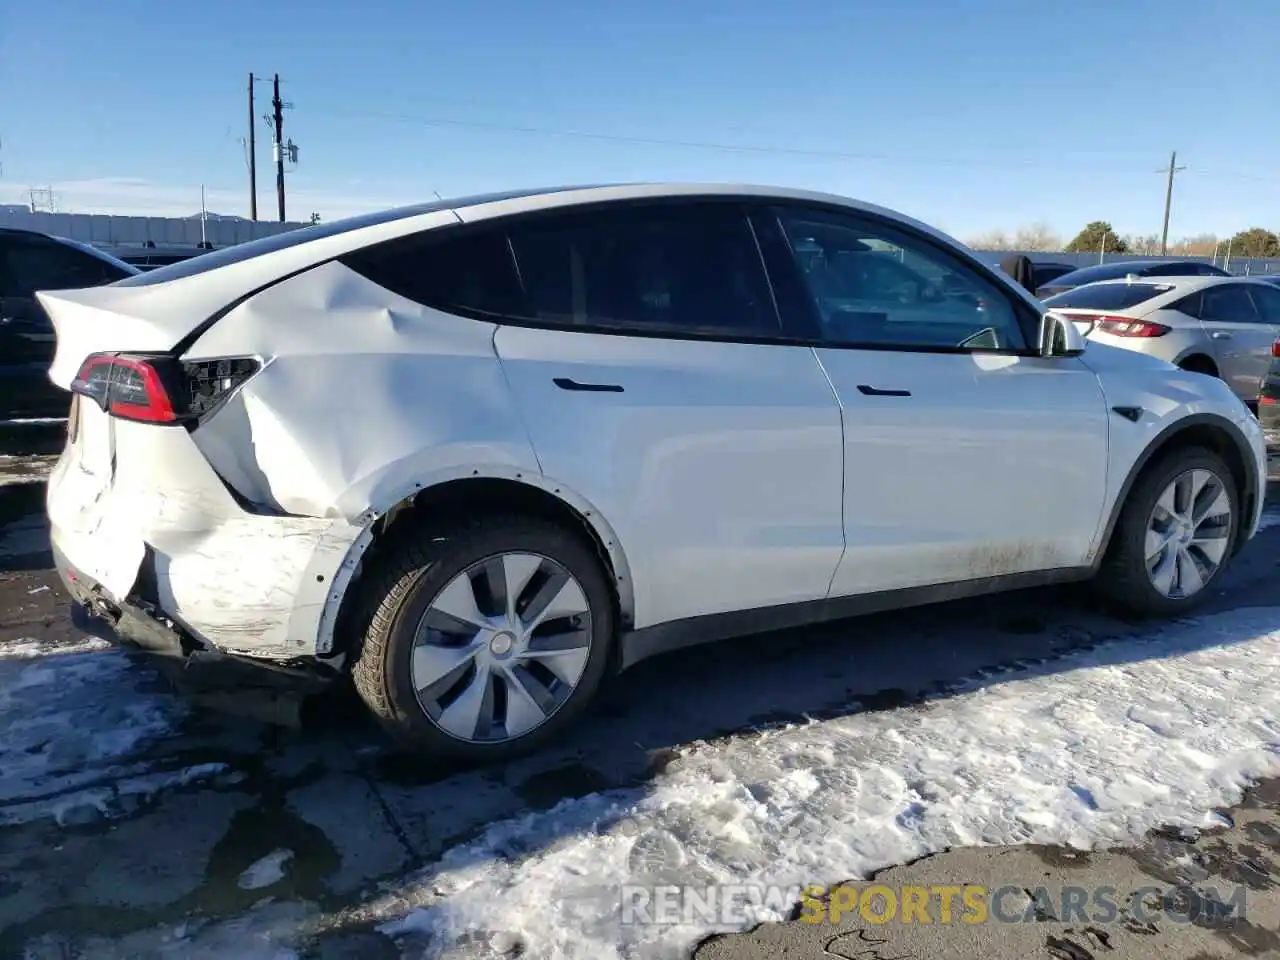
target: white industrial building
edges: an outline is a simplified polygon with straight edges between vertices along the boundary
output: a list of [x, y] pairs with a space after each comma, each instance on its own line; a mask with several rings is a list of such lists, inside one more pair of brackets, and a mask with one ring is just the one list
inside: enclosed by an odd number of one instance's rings
[[202, 249], [216, 249], [306, 226], [296, 222], [258, 221], [212, 214], [198, 214], [185, 218], [145, 217], [66, 213], [34, 212], [24, 205], [0, 204], [0, 227], [34, 230], [91, 244], [112, 254], [130, 259], [153, 252], [160, 261], [168, 254], [177, 259], [197, 253]]

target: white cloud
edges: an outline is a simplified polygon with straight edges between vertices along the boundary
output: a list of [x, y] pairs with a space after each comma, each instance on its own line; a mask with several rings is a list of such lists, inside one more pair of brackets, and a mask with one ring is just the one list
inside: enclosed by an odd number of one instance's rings
[[[188, 185], [164, 184], [137, 177], [103, 177], [35, 185], [0, 179], [0, 203], [29, 204], [31, 188], [52, 187], [58, 212], [145, 216], [189, 216], [200, 211], [201, 189], [200, 184]], [[286, 180], [287, 216], [292, 220], [305, 220], [315, 211], [326, 221], [424, 200], [425, 196], [356, 194], [339, 189], [327, 189], [321, 184], [307, 184], [295, 188]], [[206, 209], [223, 214], [248, 215], [248, 185], [237, 190], [219, 186], [205, 186]], [[258, 214], [260, 219], [274, 220], [277, 207], [272, 174], [260, 177], [258, 188]]]

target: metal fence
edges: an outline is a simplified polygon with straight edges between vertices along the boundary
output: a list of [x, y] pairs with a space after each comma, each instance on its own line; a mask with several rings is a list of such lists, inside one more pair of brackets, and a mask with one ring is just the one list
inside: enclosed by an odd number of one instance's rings
[[1024, 255], [1035, 261], [1040, 261], [1070, 264], [1078, 268], [1104, 263], [1175, 259], [1212, 263], [1237, 275], [1274, 274], [1280, 273], [1280, 259], [1229, 257], [1187, 256], [1170, 254], [1165, 256], [1110, 253], [1101, 256], [1096, 253], [1027, 251], [974, 251], [979, 258], [994, 267], [1004, 258], [1014, 255]]

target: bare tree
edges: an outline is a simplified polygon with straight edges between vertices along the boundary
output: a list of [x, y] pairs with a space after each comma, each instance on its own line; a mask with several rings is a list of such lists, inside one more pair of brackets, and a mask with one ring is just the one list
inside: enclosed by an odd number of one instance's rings
[[1160, 239], [1158, 235], [1150, 234], [1148, 235], [1126, 235], [1124, 239], [1129, 252], [1143, 256], [1160, 254]]
[[1028, 252], [1045, 252], [1060, 251], [1062, 247], [1062, 239], [1048, 225], [1042, 221], [1018, 229], [1013, 239], [1013, 249]]
[[1170, 246], [1170, 252], [1183, 256], [1213, 256], [1218, 250], [1219, 240], [1217, 235], [1206, 233], [1185, 238]]
[[1000, 230], [991, 230], [972, 237], [966, 241], [966, 245], [975, 250], [992, 251], [1006, 251], [1012, 249], [1008, 235]]

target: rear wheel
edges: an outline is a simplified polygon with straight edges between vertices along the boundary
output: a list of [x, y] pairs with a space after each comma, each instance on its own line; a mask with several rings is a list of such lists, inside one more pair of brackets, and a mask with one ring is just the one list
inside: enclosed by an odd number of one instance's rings
[[565, 730], [591, 701], [608, 666], [614, 637], [613, 601], [607, 578], [593, 549], [574, 534], [546, 521], [518, 518], [495, 518], [450, 534], [406, 539], [390, 548], [367, 588], [368, 626], [351, 673], [355, 687], [382, 724], [403, 743], [426, 753], [482, 762], [524, 754]]
[[1148, 468], [1135, 484], [1122, 511], [1097, 579], [1098, 588], [1138, 615], [1174, 615], [1195, 605], [1207, 596], [1208, 588], [1227, 564], [1238, 526], [1239, 499], [1234, 478], [1222, 458], [1202, 448], [1184, 448], [1170, 453]]

